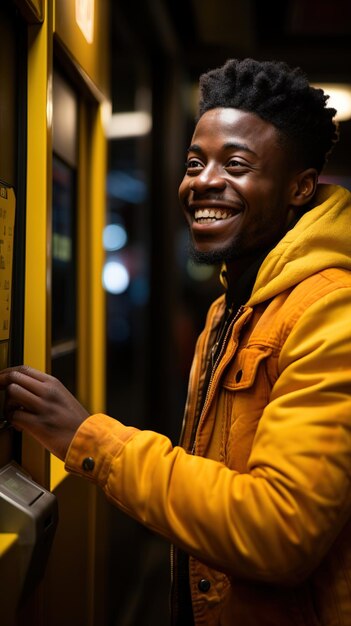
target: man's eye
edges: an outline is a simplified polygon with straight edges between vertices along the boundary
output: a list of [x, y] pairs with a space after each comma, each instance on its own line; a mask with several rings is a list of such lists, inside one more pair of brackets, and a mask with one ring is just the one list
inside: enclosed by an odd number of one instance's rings
[[243, 167], [243, 163], [236, 159], [231, 159], [226, 165], [227, 168], [232, 168]]
[[188, 159], [185, 164], [187, 170], [188, 169], [193, 169], [200, 168], [202, 167], [202, 163], [196, 159]]

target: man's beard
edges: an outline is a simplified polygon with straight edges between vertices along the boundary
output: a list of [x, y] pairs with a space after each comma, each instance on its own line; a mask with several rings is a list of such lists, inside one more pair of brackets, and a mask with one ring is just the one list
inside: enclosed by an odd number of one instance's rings
[[206, 252], [197, 250], [190, 235], [189, 237], [189, 244], [188, 246], [190, 258], [196, 263], [210, 265], [220, 265], [224, 262], [229, 262], [238, 259], [241, 255], [241, 247], [238, 240], [233, 241], [230, 245], [224, 248], [206, 251]]

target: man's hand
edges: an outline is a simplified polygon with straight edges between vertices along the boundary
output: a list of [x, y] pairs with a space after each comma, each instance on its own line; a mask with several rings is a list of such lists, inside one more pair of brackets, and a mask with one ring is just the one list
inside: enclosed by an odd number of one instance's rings
[[6, 389], [6, 394], [4, 408], [4, 416], [16, 429], [28, 432], [53, 454], [64, 460], [73, 436], [80, 425], [88, 416], [88, 412], [64, 386], [59, 380], [38, 370], [23, 365], [6, 369], [0, 372], [0, 389]]

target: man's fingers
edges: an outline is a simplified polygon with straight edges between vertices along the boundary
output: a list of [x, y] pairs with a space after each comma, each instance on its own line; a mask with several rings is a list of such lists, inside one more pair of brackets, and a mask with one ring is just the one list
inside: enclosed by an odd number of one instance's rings
[[36, 393], [34, 393], [30, 390], [25, 388], [19, 384], [15, 383], [10, 383], [7, 388], [7, 392], [4, 404], [4, 411], [6, 415], [10, 414], [14, 408], [22, 407], [31, 412], [37, 413], [40, 408], [40, 399]]
[[62, 403], [67, 395], [76, 401], [62, 384], [55, 378], [49, 375], [34, 369], [23, 366], [19, 367], [9, 368], [0, 373], [0, 388], [5, 388], [8, 399], [10, 399], [12, 404], [21, 405], [30, 412], [39, 414], [45, 409], [51, 407], [50, 411]]
[[14, 385], [24, 388], [36, 395], [40, 396], [43, 392], [43, 383], [51, 381], [53, 378], [45, 374], [24, 366], [19, 367], [21, 368], [9, 368], [1, 372], [0, 373], [0, 387], [5, 388]]
[[18, 374], [25, 375], [32, 379], [43, 382], [52, 378], [52, 377], [42, 371], [38, 370], [26, 365], [20, 365], [13, 367], [7, 368], [1, 371], [0, 372], [0, 386], [2, 383], [9, 384], [5, 382]]
[[13, 426], [18, 430], [23, 430], [23, 426], [28, 426], [28, 412], [25, 411], [22, 406], [20, 407], [17, 405], [7, 406], [5, 411], [6, 421]]
[[[12, 407], [23, 406], [28, 412], [38, 413], [41, 407], [42, 399], [50, 392], [50, 388], [53, 380], [52, 377], [26, 366], [18, 366], [20, 367], [8, 368], [0, 373], [0, 386], [6, 389], [5, 411], [10, 415]], [[44, 385], [44, 383], [49, 383], [49, 385]]]

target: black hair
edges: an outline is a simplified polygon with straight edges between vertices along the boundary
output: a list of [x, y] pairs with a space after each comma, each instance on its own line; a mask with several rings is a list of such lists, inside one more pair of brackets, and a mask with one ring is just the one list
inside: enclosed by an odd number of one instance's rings
[[277, 128], [282, 139], [288, 140], [290, 149], [298, 164], [305, 168], [314, 167], [320, 173], [339, 137], [337, 124], [333, 119], [336, 113], [336, 109], [325, 106], [329, 97], [322, 89], [311, 87], [305, 73], [299, 67], [291, 68], [283, 61], [259, 61], [249, 58], [241, 60], [229, 59], [223, 66], [200, 75], [200, 89], [199, 118], [208, 110], [219, 107], [230, 107], [254, 113]]

